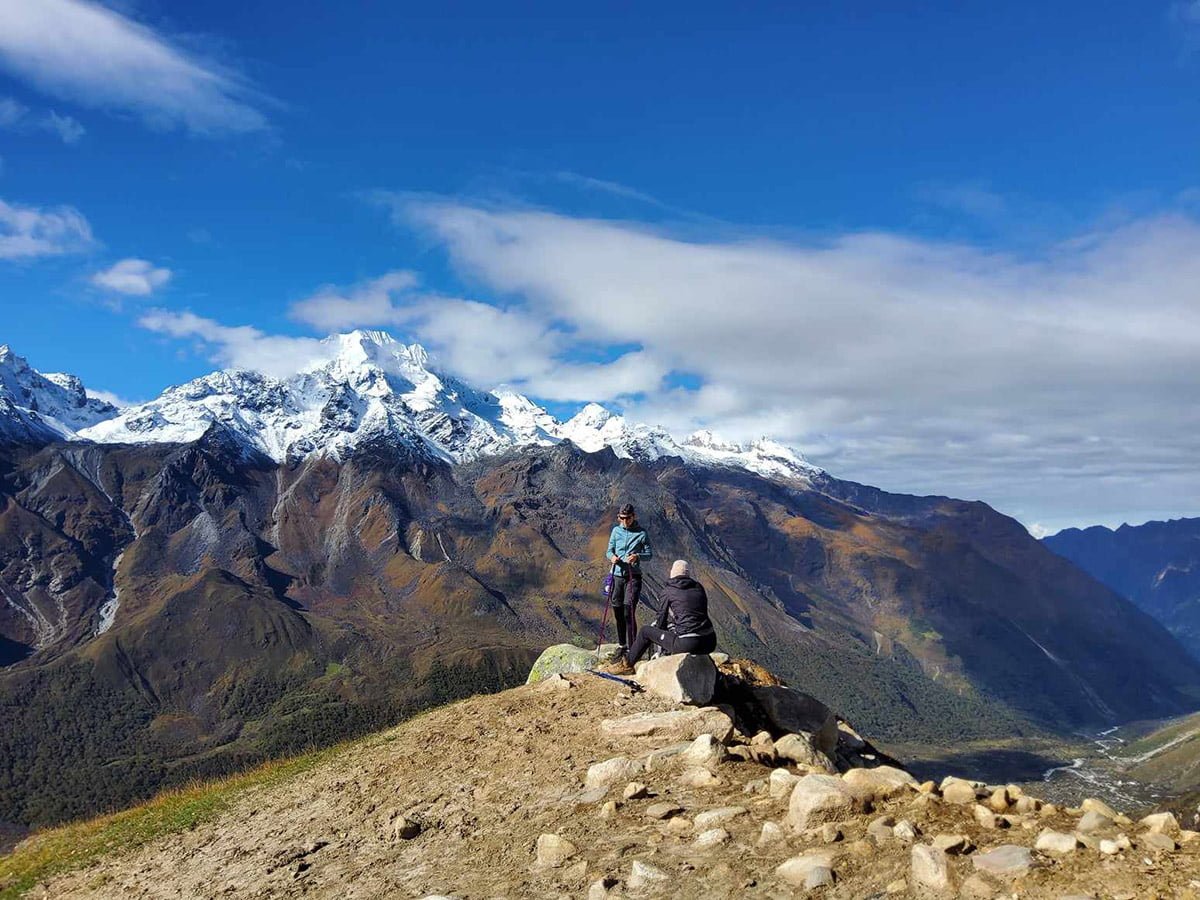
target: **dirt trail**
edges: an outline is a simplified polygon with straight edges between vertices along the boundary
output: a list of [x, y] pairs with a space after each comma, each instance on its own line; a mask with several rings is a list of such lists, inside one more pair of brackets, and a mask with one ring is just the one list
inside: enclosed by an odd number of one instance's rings
[[[664, 765], [639, 776], [657, 797], [624, 802], [613, 818], [600, 817], [601, 799], [581, 796], [587, 766], [618, 755], [641, 755], [669, 741], [606, 738], [598, 728], [599, 719], [673, 707], [669, 703], [592, 676], [571, 675], [571, 688], [525, 687], [440, 708], [355, 746], [324, 766], [290, 782], [252, 792], [216, 821], [127, 854], [110, 857], [34, 890], [31, 896], [82, 898], [403, 898], [442, 894], [460, 898], [588, 896], [589, 885], [604, 876], [622, 880], [611, 896], [621, 896], [635, 860], [649, 863], [671, 876], [661, 887], [630, 896], [785, 898], [803, 893], [774, 874], [779, 863], [815, 845], [834, 851], [835, 884], [818, 890], [817, 897], [868, 898], [909, 874], [910, 848], [895, 839], [878, 844], [865, 835], [869, 822], [885, 813], [914, 822], [927, 840], [942, 832], [965, 833], [980, 849], [1015, 842], [1030, 848], [1041, 826], [1070, 831], [1077, 820], [1064, 813], [1028, 829], [983, 830], [965, 808], [936, 803], [917, 808], [910, 794], [842, 824], [844, 841], [829, 845], [793, 834], [764, 849], [757, 844], [764, 822], [781, 822], [789, 802], [746, 786], [769, 775], [769, 768], [742, 760], [719, 764], [719, 787], [684, 787], [677, 766]], [[1187, 897], [1200, 880], [1200, 841], [1168, 854], [1127, 853], [1111, 859], [1082, 848], [1061, 861], [1042, 857], [1038, 867], [1014, 886], [996, 882], [993, 896], [1052, 897], [1074, 894], [1102, 897]], [[742, 805], [748, 812], [722, 824], [731, 836], [727, 843], [698, 852], [688, 821], [703, 810]], [[556, 833], [578, 847], [578, 854], [560, 869], [535, 868], [536, 839], [544, 833]], [[684, 808], [677, 820], [656, 821], [645, 816], [647, 806], [664, 799]], [[421, 825], [421, 834], [409, 840], [395, 834], [401, 814]], [[973, 873], [970, 857], [950, 857], [959, 882]], [[620, 800], [622, 781], [605, 798]], [[888, 896], [912, 897], [911, 885]]]

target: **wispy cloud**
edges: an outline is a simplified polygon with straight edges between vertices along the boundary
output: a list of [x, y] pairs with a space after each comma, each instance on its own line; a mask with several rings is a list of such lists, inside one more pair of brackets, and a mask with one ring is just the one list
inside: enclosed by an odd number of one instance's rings
[[1044, 522], [1053, 508], [1162, 509], [1200, 491], [1193, 461], [1200, 448], [1200, 360], [1194, 350], [1200, 343], [1200, 223], [1185, 214], [1163, 214], [1087, 231], [1029, 254], [1016, 255], [886, 233], [850, 233], [815, 242], [682, 238], [660, 227], [405, 196], [396, 201], [397, 221], [432, 235], [446, 247], [454, 264], [512, 301], [507, 314], [556, 323], [558, 361], [601, 348], [628, 348], [654, 362], [657, 373], [687, 373], [698, 388], [670, 390], [650, 372], [645, 373], [646, 398], [633, 406], [634, 415], [682, 430], [707, 425], [740, 438], [771, 433], [809, 452], [836, 473], [895, 488], [981, 497]]
[[253, 326], [228, 326], [190, 312], [176, 312], [165, 310], [152, 310], [140, 317], [137, 324], [148, 330], [171, 337], [195, 341], [198, 350], [223, 367], [244, 368], [275, 376], [290, 375], [312, 362], [328, 357], [330, 350], [317, 339], [266, 334]]
[[106, 290], [129, 296], [146, 297], [167, 284], [173, 274], [169, 269], [156, 266], [148, 260], [133, 258], [126, 258], [115, 263], [107, 269], [94, 273], [91, 277], [92, 284]]
[[75, 144], [86, 134], [86, 129], [79, 121], [68, 115], [61, 115], [53, 110], [42, 113], [35, 113], [23, 104], [10, 97], [1, 97], [0, 102], [0, 128], [27, 134], [38, 131], [52, 133], [66, 144]]
[[88, 396], [111, 404], [119, 408], [123, 408], [134, 404], [134, 401], [127, 400], [113, 392], [101, 389], [96, 389], [88, 387], [86, 390]]
[[0, 199], [0, 259], [23, 260], [83, 251], [94, 243], [91, 227], [85, 217], [77, 210], [68, 206], [44, 208], [8, 203]]
[[363, 327], [390, 327], [427, 346], [449, 370], [484, 387], [504, 383], [549, 400], [607, 400], [635, 394], [658, 383], [667, 371], [651, 357], [639, 352], [616, 354], [609, 363], [589, 363], [570, 358], [576, 338], [552, 316], [538, 316], [521, 307], [508, 309], [478, 301], [421, 292], [416, 274], [406, 271], [395, 271], [349, 287], [326, 286], [290, 307], [290, 316], [323, 332], [343, 331]]
[[239, 75], [213, 61], [192, 54], [149, 27], [104, 6], [85, 0], [6, 0], [0, 4], [0, 66], [44, 93], [88, 107], [135, 115], [157, 129], [181, 128], [194, 134], [215, 135], [261, 131], [268, 125], [260, 108], [265, 98]]

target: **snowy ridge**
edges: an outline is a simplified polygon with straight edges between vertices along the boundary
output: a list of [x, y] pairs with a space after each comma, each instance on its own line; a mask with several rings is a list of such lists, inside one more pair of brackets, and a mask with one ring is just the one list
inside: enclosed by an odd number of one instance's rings
[[[246, 370], [222, 370], [165, 390], [156, 400], [118, 410], [104, 403], [86, 415], [56, 415], [56, 436], [105, 443], [193, 442], [217, 425], [277, 462], [301, 459], [316, 454], [342, 459], [360, 445], [391, 445], [424, 457], [463, 463], [526, 446], [547, 446], [568, 440], [589, 453], [609, 447], [620, 457], [645, 461], [675, 456], [697, 465], [743, 468], [773, 478], [809, 478], [820, 471], [787, 447], [766, 439], [746, 445], [724, 442], [709, 432], [698, 432], [679, 442], [662, 428], [631, 422], [595, 403], [563, 423], [528, 398], [506, 387], [484, 392], [435, 369], [424, 347], [400, 343], [382, 331], [356, 331], [326, 338], [321, 356], [294, 376], [281, 379]], [[53, 388], [87, 398], [77, 379], [36, 376]], [[9, 415], [0, 404], [0, 424]]]
[[75, 439], [79, 431], [117, 414], [117, 408], [109, 403], [88, 396], [82, 382], [75, 376], [55, 373], [43, 374], [30, 367], [26, 360], [12, 352], [7, 344], [0, 347], [0, 436], [15, 440], [48, 439]]

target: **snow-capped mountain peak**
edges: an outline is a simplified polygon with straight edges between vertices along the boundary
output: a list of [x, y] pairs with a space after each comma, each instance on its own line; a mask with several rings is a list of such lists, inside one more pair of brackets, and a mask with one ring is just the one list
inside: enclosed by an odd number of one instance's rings
[[78, 431], [117, 414], [117, 408], [104, 401], [89, 397], [80, 379], [74, 376], [55, 373], [43, 374], [32, 368], [24, 357], [17, 355], [7, 344], [0, 347], [0, 436], [19, 440], [42, 439], [74, 439]]
[[[511, 387], [483, 392], [442, 371], [422, 345], [401, 343], [385, 332], [362, 330], [326, 337], [314, 358], [289, 377], [279, 378], [243, 369], [220, 370], [168, 389], [153, 401], [120, 409], [88, 398], [77, 378], [68, 375], [36, 376], [43, 392], [57, 392], [57, 411], [83, 401], [89, 415], [53, 418], [55, 436], [109, 443], [184, 443], [197, 440], [215, 426], [276, 461], [294, 460], [317, 454], [341, 459], [361, 444], [388, 445], [429, 458], [461, 463], [525, 446], [554, 444], [567, 439], [589, 453], [609, 447], [620, 457], [645, 461], [674, 456], [695, 464], [745, 468], [771, 477], [806, 478], [818, 471], [786, 446], [765, 439], [746, 445], [725, 441], [709, 432], [697, 432], [679, 443], [664, 428], [632, 422], [600, 404], [590, 403], [564, 423]], [[0, 349], [0, 424], [15, 417], [3, 403], [15, 393], [13, 372], [34, 371], [6, 347]]]

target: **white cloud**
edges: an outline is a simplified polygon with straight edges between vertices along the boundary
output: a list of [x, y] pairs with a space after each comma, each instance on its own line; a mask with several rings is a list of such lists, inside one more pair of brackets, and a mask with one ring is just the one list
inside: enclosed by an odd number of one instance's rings
[[86, 132], [84, 126], [77, 120], [70, 116], [59, 114], [51, 109], [43, 120], [43, 128], [57, 134], [64, 143], [70, 145], [78, 142]]
[[197, 57], [146, 26], [104, 6], [84, 0], [6, 0], [0, 4], [0, 66], [45, 93], [89, 107], [136, 115], [148, 124], [159, 129], [181, 128], [195, 134], [210, 135], [259, 131], [267, 127], [265, 116], [255, 107], [264, 99], [241, 77], [214, 62]]
[[328, 358], [330, 349], [314, 338], [269, 335], [251, 326], [227, 326], [189, 312], [180, 313], [162, 310], [153, 310], [140, 317], [138, 325], [151, 331], [177, 338], [193, 339], [212, 361], [223, 367], [243, 368], [278, 377], [291, 375], [313, 362]]
[[148, 296], [168, 282], [172, 274], [169, 269], [155, 266], [148, 260], [133, 258], [127, 258], [117, 262], [107, 269], [93, 274], [90, 279], [93, 284], [107, 290], [131, 296]]
[[101, 389], [96, 389], [88, 387], [86, 390], [88, 397], [97, 399], [111, 404], [119, 408], [123, 408], [129, 406], [134, 405], [133, 402], [121, 397], [113, 392]]
[[23, 133], [41, 131], [54, 134], [67, 144], [77, 143], [86, 132], [84, 126], [71, 116], [61, 115], [52, 109], [44, 114], [35, 114], [23, 104], [10, 97], [0, 97], [0, 128]]
[[660, 381], [667, 371], [643, 353], [627, 353], [608, 363], [581, 363], [563, 357], [576, 341], [553, 317], [537, 316], [522, 308], [505, 309], [491, 304], [421, 292], [416, 274], [397, 270], [350, 287], [322, 286], [315, 294], [290, 306], [290, 316], [325, 333], [363, 327], [382, 326], [398, 329], [432, 350], [447, 369], [483, 387], [502, 383], [549, 400], [608, 400], [642, 391]]
[[[649, 395], [630, 412], [681, 430], [706, 425], [743, 439], [765, 433], [793, 443], [836, 474], [894, 489], [983, 498], [1024, 519], [1057, 525], [1067, 515], [1100, 520], [1142, 511], [1182, 514], [1200, 491], [1194, 460], [1200, 449], [1200, 355], [1200, 224], [1185, 215], [1162, 215], [1090, 232], [1023, 257], [884, 233], [854, 233], [809, 243], [748, 240], [685, 240], [663, 230], [625, 222], [577, 219], [539, 210], [488, 208], [447, 201], [403, 198], [394, 207], [401, 222], [415, 224], [445, 243], [454, 264], [512, 301], [505, 315], [534, 322], [553, 322], [557, 342], [547, 371], [530, 378], [532, 385], [551, 384], [579, 352], [618, 347], [654, 364], [637, 374]], [[667, 391], [660, 375], [684, 372], [700, 387]]]
[[42, 208], [13, 204], [0, 200], [0, 259], [16, 260], [58, 255], [85, 250], [94, 242], [90, 225], [80, 212], [69, 206]]

